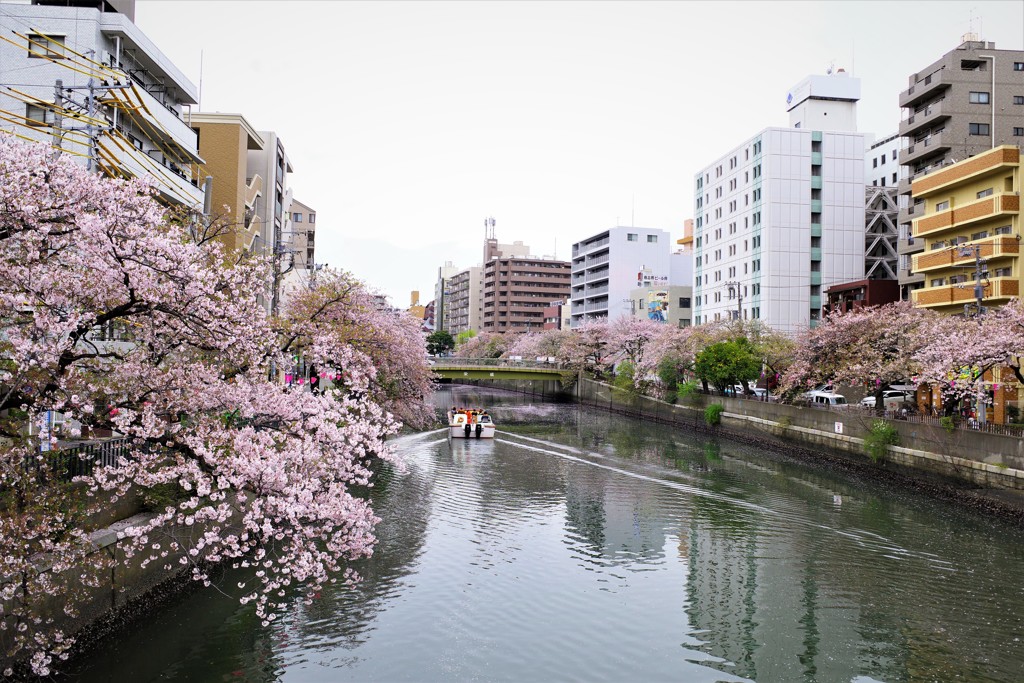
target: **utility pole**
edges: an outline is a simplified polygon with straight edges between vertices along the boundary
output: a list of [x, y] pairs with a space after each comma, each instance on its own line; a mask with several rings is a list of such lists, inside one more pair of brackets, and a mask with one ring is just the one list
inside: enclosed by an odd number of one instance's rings
[[[85, 131], [88, 138], [88, 161], [87, 170], [100, 172], [98, 143], [100, 134], [112, 132], [114, 125], [96, 125], [95, 120], [98, 115], [97, 96], [104, 91], [130, 88], [129, 84], [97, 85], [94, 79], [90, 77], [86, 86], [64, 86], [61, 79], [55, 80], [55, 92], [54, 101], [55, 120], [53, 130], [55, 154], [60, 154], [63, 136], [66, 131]], [[85, 126], [63, 128], [65, 105], [71, 105], [80, 112], [84, 111], [87, 118]], [[76, 90], [86, 90], [84, 102], [77, 101], [73, 95]], [[76, 119], [76, 114], [72, 112], [68, 117]]]
[[63, 83], [62, 79], [57, 79], [55, 83], [54, 104], [54, 113], [55, 117], [53, 131], [53, 137], [54, 157], [58, 156], [61, 152], [63, 136]]
[[[974, 282], [975, 308], [975, 316], [980, 326], [982, 316], [988, 310], [983, 306], [984, 292], [984, 286], [982, 282], [983, 268], [988, 262], [981, 258], [981, 245], [976, 244], [971, 246], [957, 247], [957, 253], [960, 257], [973, 255], [975, 262]], [[986, 420], [986, 410], [984, 398], [984, 377], [980, 375], [977, 379], [976, 400], [976, 412], [978, 424], [984, 424]], [[971, 304], [964, 304], [965, 316], [969, 316]], [[974, 370], [969, 370], [972, 375]]]

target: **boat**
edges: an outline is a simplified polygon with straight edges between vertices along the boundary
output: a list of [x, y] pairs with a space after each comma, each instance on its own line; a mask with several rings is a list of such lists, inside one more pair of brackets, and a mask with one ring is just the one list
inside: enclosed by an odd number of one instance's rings
[[454, 407], [448, 412], [449, 424], [449, 437], [454, 438], [464, 438], [468, 439], [477, 438], [495, 438], [496, 426], [492, 418], [486, 410]]

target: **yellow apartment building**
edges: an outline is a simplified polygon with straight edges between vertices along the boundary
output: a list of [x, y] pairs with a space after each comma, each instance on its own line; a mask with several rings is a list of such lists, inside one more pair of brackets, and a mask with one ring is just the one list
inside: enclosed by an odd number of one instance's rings
[[247, 152], [264, 150], [264, 140], [241, 114], [192, 113], [189, 123], [197, 135], [200, 154], [206, 163], [198, 170], [199, 176], [213, 176], [211, 216], [227, 224], [231, 230], [221, 238], [230, 252], [253, 250], [255, 240], [261, 233], [261, 222], [257, 210], [257, 200], [264, 194], [263, 179], [259, 174], [247, 176]]
[[[913, 197], [924, 200], [924, 214], [913, 221], [913, 239], [924, 241], [924, 251], [913, 256], [912, 272], [924, 275], [924, 287], [912, 292], [914, 305], [947, 314], [976, 314], [978, 302], [985, 308], [996, 308], [1019, 296], [1022, 289], [1020, 190], [1021, 184], [1019, 147], [1002, 145], [914, 180], [912, 184]], [[990, 407], [987, 418], [996, 422], [1006, 422], [1007, 406], [1017, 404], [1019, 390], [1009, 371], [997, 372], [987, 382]]]

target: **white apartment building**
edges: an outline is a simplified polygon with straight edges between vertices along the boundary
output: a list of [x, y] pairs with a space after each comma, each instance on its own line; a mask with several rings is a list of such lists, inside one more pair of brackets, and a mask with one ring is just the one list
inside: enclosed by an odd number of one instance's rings
[[[766, 128], [702, 169], [695, 177], [695, 230], [694, 325], [732, 318], [759, 319], [779, 331], [794, 334], [814, 326], [821, 317], [823, 291], [831, 285], [864, 278], [864, 138], [856, 129], [855, 105], [859, 94], [859, 82], [842, 73], [805, 80], [788, 98], [793, 128]], [[848, 126], [848, 130], [826, 131], [810, 128], [826, 121]]]
[[196, 133], [188, 124], [188, 113], [198, 100], [198, 90], [134, 23], [135, 0], [96, 2], [35, 0], [31, 4], [0, 1], [0, 28], [11, 42], [0, 42], [0, 71], [12, 88], [0, 91], [1, 129], [63, 149], [92, 169], [114, 176], [152, 177], [165, 202], [195, 208], [203, 207], [201, 180], [192, 169], [201, 164]]
[[868, 141], [868, 147], [865, 153], [864, 163], [865, 169], [864, 176], [866, 185], [874, 187], [896, 187], [905, 175], [905, 167], [901, 166], [898, 159], [899, 151], [906, 147], [906, 139], [894, 132], [874, 142]]
[[864, 269], [864, 224], [863, 137], [856, 133], [833, 133], [800, 129], [768, 128], [703, 169], [697, 176], [695, 205], [699, 214], [695, 226], [694, 324], [702, 324], [737, 316], [747, 319], [759, 319], [781, 332], [796, 333], [816, 324], [821, 315], [822, 293], [831, 285], [863, 278]]
[[670, 234], [659, 229], [617, 226], [594, 235], [572, 245], [571, 306], [571, 327], [576, 328], [589, 320], [614, 319], [623, 315], [630, 316], [635, 312], [636, 300], [632, 295], [633, 289], [668, 287], [670, 272]]
[[477, 331], [481, 330], [481, 320], [483, 277], [483, 266], [473, 266], [453, 274], [447, 281], [445, 288], [444, 324], [442, 328], [454, 336], [470, 330]]

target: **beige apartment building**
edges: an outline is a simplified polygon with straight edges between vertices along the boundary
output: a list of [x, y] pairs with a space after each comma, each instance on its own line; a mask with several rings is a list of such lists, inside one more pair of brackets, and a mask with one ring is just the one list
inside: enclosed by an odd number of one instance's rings
[[915, 235], [912, 226], [925, 210], [925, 200], [914, 188], [922, 177], [1001, 145], [1021, 146], [1024, 142], [1024, 50], [997, 50], [994, 43], [979, 40], [969, 33], [959, 46], [909, 78], [908, 88], [899, 95], [899, 103], [904, 113], [898, 132], [907, 139], [899, 154], [899, 162], [908, 168], [898, 185], [900, 198], [898, 255], [900, 259], [898, 273], [903, 299], [909, 299], [912, 291], [925, 287], [933, 275], [913, 269], [914, 257], [926, 250], [925, 242]]
[[571, 264], [565, 261], [532, 257], [497, 257], [488, 261], [483, 265], [482, 331], [499, 333], [514, 332], [539, 331], [544, 330], [545, 310], [553, 301], [568, 299], [570, 292]]
[[200, 154], [206, 162], [201, 171], [213, 178], [210, 208], [211, 217], [230, 228], [221, 239], [230, 252], [252, 251], [256, 238], [261, 234], [261, 219], [256, 210], [257, 200], [263, 193], [263, 177], [258, 174], [249, 176], [247, 169], [248, 151], [264, 149], [264, 140], [241, 114], [215, 114], [193, 113], [188, 121], [198, 138]]

